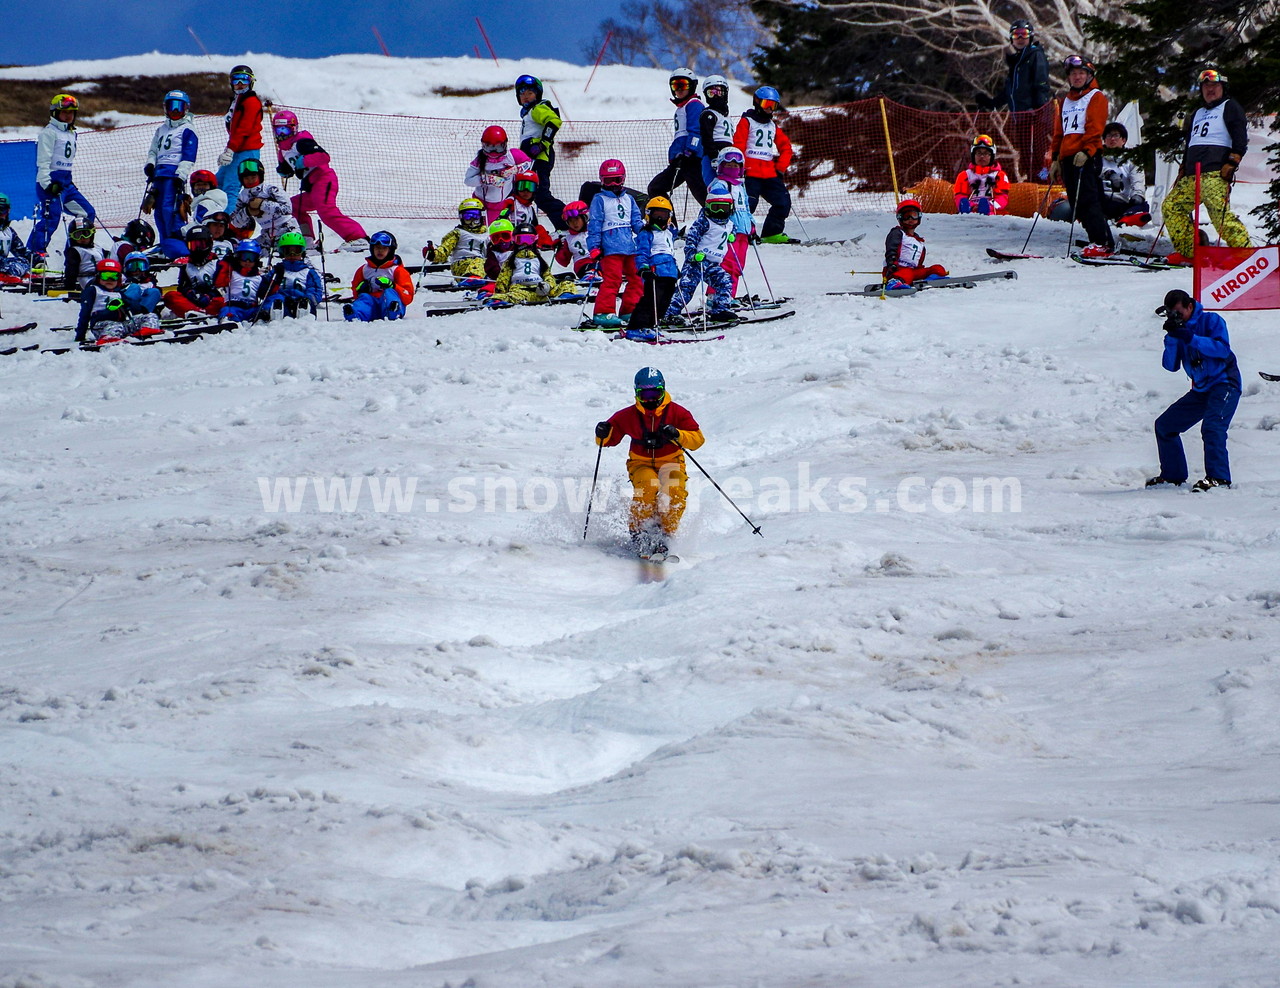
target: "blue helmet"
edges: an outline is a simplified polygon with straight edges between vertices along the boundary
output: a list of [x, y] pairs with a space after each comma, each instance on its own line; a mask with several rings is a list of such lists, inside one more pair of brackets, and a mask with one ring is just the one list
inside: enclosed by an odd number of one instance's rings
[[514, 86], [518, 102], [521, 90], [526, 89], [532, 89], [536, 94], [536, 100], [540, 101], [543, 97], [543, 85], [540, 79], [531, 75], [526, 74], [520, 76], [516, 81]]
[[645, 367], [638, 371], [634, 380], [634, 385], [637, 392], [647, 388], [665, 390], [665, 381], [661, 372], [653, 367]]
[[[781, 96], [777, 89], [771, 86], [761, 86], [753, 93], [753, 103], [755, 108], [767, 113], [771, 113], [781, 107]], [[770, 104], [766, 106], [766, 100]]]
[[247, 254], [251, 255], [255, 258], [260, 258], [261, 254], [261, 245], [255, 240], [241, 240], [235, 244], [234, 254], [238, 256]]
[[190, 96], [183, 90], [174, 90], [165, 94], [163, 104], [166, 115], [171, 116], [176, 113], [178, 117], [184, 116], [189, 111], [191, 103]]
[[146, 254], [138, 251], [131, 251], [124, 257], [123, 267], [125, 274], [142, 273], [146, 273], [150, 271], [150, 261]]

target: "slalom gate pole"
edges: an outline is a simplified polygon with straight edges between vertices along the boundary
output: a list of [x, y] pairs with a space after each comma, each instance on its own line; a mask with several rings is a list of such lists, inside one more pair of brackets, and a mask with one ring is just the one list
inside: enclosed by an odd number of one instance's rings
[[1195, 250], [1200, 244], [1200, 222], [1201, 190], [1201, 168], [1199, 163], [1197, 163], [1195, 181], [1194, 237], [1193, 254], [1193, 262]]
[[599, 467], [603, 450], [603, 445], [599, 445], [591, 489], [586, 510], [586, 517], [584, 523], [583, 538], [584, 542], [587, 538], [588, 528], [598, 476]]
[[777, 302], [772, 289], [757, 245], [753, 239], [750, 243], [758, 263], [761, 270], [763, 280], [769, 293], [771, 302]]
[[890, 132], [884, 98], [880, 97], [879, 103], [887, 155], [895, 200], [895, 204], [901, 199], [895, 165]]
[[1025, 253], [1040, 214], [1043, 212], [1052, 189], [1052, 180], [1047, 185], [1039, 207], [1033, 215], [1033, 221], [1028, 232], [1026, 239], [1020, 253]]
[[760, 527], [754, 523], [728, 495], [693, 456], [691, 452], [676, 440], [671, 440], [675, 444], [703, 474], [716, 489], [738, 512], [752, 529], [753, 533], [763, 537]]
[[1077, 175], [1076, 190], [1076, 194], [1072, 203], [1072, 218], [1066, 248], [1066, 255], [1070, 256], [1074, 238], [1074, 228], [1076, 220], [1076, 213], [1083, 173], [1083, 169], [1079, 169]]

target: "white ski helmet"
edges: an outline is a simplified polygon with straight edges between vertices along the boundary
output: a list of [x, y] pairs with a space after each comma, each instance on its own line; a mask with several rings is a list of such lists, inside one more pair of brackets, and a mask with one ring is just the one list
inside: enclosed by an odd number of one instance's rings
[[720, 75], [713, 74], [707, 77], [702, 84], [702, 90], [704, 95], [708, 89], [716, 86], [723, 87], [727, 95], [729, 88], [729, 84], [726, 78]]

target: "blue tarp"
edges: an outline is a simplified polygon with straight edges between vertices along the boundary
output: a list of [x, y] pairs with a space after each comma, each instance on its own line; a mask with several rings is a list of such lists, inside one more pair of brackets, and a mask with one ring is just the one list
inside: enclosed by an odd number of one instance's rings
[[35, 177], [36, 141], [0, 141], [0, 191], [7, 195], [11, 202], [11, 219], [16, 220], [34, 217], [35, 206]]

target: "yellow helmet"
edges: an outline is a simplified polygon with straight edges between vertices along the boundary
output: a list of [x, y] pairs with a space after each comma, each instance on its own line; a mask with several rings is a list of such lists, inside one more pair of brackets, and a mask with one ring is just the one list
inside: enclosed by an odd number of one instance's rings
[[53, 97], [50, 102], [50, 116], [53, 117], [63, 110], [67, 109], [78, 110], [78, 101], [74, 95], [63, 93]]
[[674, 212], [673, 206], [669, 199], [663, 196], [654, 196], [649, 199], [646, 204], [645, 209], [646, 215], [650, 209], [658, 208], [665, 209], [670, 213]]
[[483, 210], [485, 207], [482, 201], [474, 197], [470, 197], [462, 201], [457, 208], [458, 213], [468, 210]]

